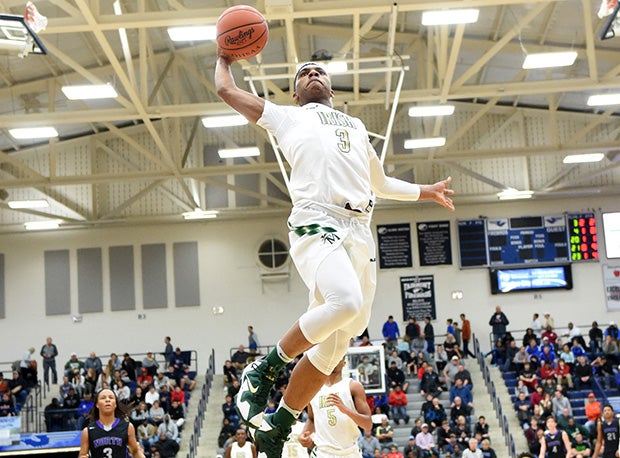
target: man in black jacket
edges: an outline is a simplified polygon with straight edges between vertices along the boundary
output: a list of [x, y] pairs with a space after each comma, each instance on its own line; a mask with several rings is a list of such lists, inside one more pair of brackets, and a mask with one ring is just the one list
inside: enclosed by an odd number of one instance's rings
[[438, 396], [443, 390], [440, 380], [438, 376], [434, 371], [432, 365], [426, 364], [425, 371], [422, 377], [420, 385], [420, 392], [423, 396], [428, 393], [432, 394], [433, 397]]

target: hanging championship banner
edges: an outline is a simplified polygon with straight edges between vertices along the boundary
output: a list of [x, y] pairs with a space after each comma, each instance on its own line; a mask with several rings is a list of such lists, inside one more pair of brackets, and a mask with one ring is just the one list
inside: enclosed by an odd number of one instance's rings
[[410, 223], [399, 223], [399, 224], [377, 225], [377, 233], [379, 260], [379, 266], [381, 269], [406, 267], [412, 267], [412, 263], [410, 227]]
[[416, 320], [422, 322], [425, 316], [429, 316], [433, 319], [436, 319], [436, 311], [434, 293], [434, 275], [419, 275], [419, 276], [400, 277], [403, 314], [403, 321], [407, 321], [409, 316], [416, 318]]
[[613, 266], [609, 265], [603, 265], [603, 276], [606, 301], [608, 310], [620, 310], [620, 265]]

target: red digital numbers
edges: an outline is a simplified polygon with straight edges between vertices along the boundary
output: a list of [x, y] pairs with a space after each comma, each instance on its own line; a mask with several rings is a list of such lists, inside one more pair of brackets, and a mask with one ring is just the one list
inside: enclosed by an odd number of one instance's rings
[[576, 261], [598, 259], [598, 246], [596, 220], [594, 214], [586, 214], [582, 215], [568, 215], [569, 234], [569, 238], [571, 254], [571, 260]]

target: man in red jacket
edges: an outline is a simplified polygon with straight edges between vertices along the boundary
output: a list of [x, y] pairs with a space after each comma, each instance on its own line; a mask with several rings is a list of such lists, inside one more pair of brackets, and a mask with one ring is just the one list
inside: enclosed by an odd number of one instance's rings
[[394, 422], [398, 425], [400, 420], [404, 420], [405, 424], [408, 424], [410, 418], [406, 411], [407, 399], [407, 395], [402, 389], [400, 385], [396, 385], [390, 393], [388, 398], [388, 402], [391, 408]]

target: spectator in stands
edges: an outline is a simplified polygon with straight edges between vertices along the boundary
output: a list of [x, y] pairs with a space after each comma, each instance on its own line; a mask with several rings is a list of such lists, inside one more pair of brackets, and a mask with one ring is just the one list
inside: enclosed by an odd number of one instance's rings
[[547, 326], [543, 332], [542, 335], [542, 340], [544, 345], [545, 341], [545, 337], [546, 339], [548, 344], [552, 346], [555, 346], [557, 338], [559, 337], [557, 335], [551, 326]]
[[471, 420], [471, 408], [467, 405], [463, 403], [462, 399], [458, 396], [456, 396], [451, 406], [450, 411], [450, 426], [454, 427], [459, 417], [464, 417], [469, 425]]
[[120, 371], [122, 367], [121, 362], [118, 357], [116, 353], [111, 353], [107, 365], [106, 365], [108, 369], [108, 374], [114, 374], [115, 371]]
[[449, 422], [445, 420], [441, 422], [441, 427], [436, 429], [437, 443], [438, 449], [444, 451], [445, 446], [448, 442], [448, 440], [451, 434], [455, 437], [454, 431], [452, 429]]
[[560, 352], [558, 356], [560, 360], [563, 360], [571, 369], [574, 364], [575, 360], [575, 357], [571, 350], [569, 345], [567, 344], [563, 344]]
[[393, 440], [394, 432], [392, 426], [389, 424], [387, 416], [384, 416], [381, 421], [381, 425], [377, 426], [375, 435], [379, 441], [381, 445], [381, 452], [386, 453], [390, 450], [392, 445], [394, 444]]
[[138, 428], [141, 423], [145, 420], [149, 420], [149, 416], [147, 404], [144, 402], [139, 402], [136, 408], [132, 410], [130, 416], [130, 420], [134, 427]]
[[363, 435], [361, 435], [358, 441], [358, 445], [360, 449], [363, 458], [374, 458], [374, 450], [380, 450], [381, 446], [379, 441], [376, 437], [372, 435], [372, 430], [364, 430]]
[[506, 328], [509, 323], [509, 321], [505, 314], [502, 311], [500, 306], [496, 306], [495, 313], [490, 317], [489, 324], [492, 328], [493, 337], [493, 341], [496, 342], [503, 339], [506, 333]]
[[576, 359], [580, 356], [587, 356], [585, 351], [583, 347], [581, 347], [581, 346], [577, 340], [576, 340], [572, 342], [571, 351]]
[[586, 458], [592, 456], [593, 450], [594, 450], [591, 443], [588, 438], [588, 436], [580, 432], [577, 432], [574, 438], [574, 441], [571, 441], [571, 457], [578, 458]]
[[406, 393], [408, 388], [409, 384], [406, 380], [405, 374], [402, 370], [398, 368], [396, 362], [392, 361], [388, 370], [387, 375], [390, 389], [395, 389], [396, 385], [402, 388], [402, 393]]
[[[541, 338], [542, 331], [544, 327], [544, 320], [540, 318], [539, 314], [538, 313], [534, 313], [532, 318], [531, 329], [532, 329], [534, 334], [537, 336], [537, 340]], [[529, 340], [528, 339], [528, 343], [524, 343], [525, 346], [527, 346], [529, 342]]]
[[90, 368], [94, 369], [97, 375], [101, 374], [102, 368], [102, 363], [101, 359], [97, 356], [96, 356], [95, 352], [90, 352], [89, 357], [85, 359], [83, 368], [85, 372], [86, 371]]
[[462, 454], [462, 458], [483, 458], [482, 452], [478, 447], [478, 442], [475, 438], [471, 438], [468, 444], [468, 448], [465, 449]]
[[550, 396], [550, 400], [554, 394], [557, 387], [557, 385], [553, 379], [547, 379], [543, 381], [541, 381], [543, 386], [543, 391]]
[[496, 340], [494, 345], [493, 349], [483, 356], [486, 357], [490, 355], [492, 356], [490, 363], [495, 366], [502, 367], [505, 361], [505, 351], [504, 346], [502, 340]]
[[231, 360], [236, 369], [241, 370], [246, 366], [248, 358], [252, 355], [246, 351], [243, 345], [239, 345], [238, 350], [232, 355]]
[[566, 410], [571, 418], [573, 415], [572, 407], [568, 398], [564, 395], [560, 389], [556, 389], [554, 396], [552, 400], [553, 410], [553, 415], [558, 417]]
[[160, 406], [160, 402], [156, 399], [153, 404], [149, 410], [149, 421], [153, 424], [157, 426], [163, 421], [165, 413], [163, 408]]
[[52, 338], [47, 336], [46, 343], [41, 347], [40, 354], [43, 359], [43, 368], [44, 380], [45, 384], [49, 387], [49, 373], [52, 372], [52, 383], [57, 385], [58, 381], [56, 366], [56, 361], [55, 359], [58, 354], [58, 351], [56, 345], [52, 343]]
[[131, 394], [131, 390], [129, 388], [122, 379], [117, 382], [117, 386], [115, 390], [114, 390], [117, 397], [120, 402], [123, 402], [128, 403], [130, 399]]
[[538, 384], [536, 384], [535, 389], [530, 396], [530, 403], [532, 407], [538, 405], [543, 401], [544, 397], [544, 393], [542, 385]]
[[525, 363], [530, 363], [530, 357], [526, 350], [526, 346], [521, 346], [518, 351], [514, 356], [512, 360], [512, 365], [517, 373], [519, 373], [523, 370]]
[[[525, 333], [523, 337], [522, 346], [527, 348], [529, 345], [531, 340], [535, 340], [538, 345], [539, 341], [538, 343], [539, 338], [532, 328], [530, 327], [531, 328], [527, 328]], [[535, 314], [536, 316], [539, 314]]]
[[429, 425], [425, 423], [422, 426], [422, 432], [418, 433], [415, 439], [416, 444], [421, 450], [425, 452], [425, 456], [436, 455], [440, 455], [436, 447], [435, 441], [432, 435], [429, 431]]
[[405, 424], [409, 424], [409, 416], [406, 410], [407, 402], [408, 402], [406, 393], [402, 390], [401, 386], [397, 384], [393, 388], [388, 397], [388, 401], [391, 409], [394, 422], [398, 425], [401, 420], [403, 420]]
[[149, 351], [142, 361], [142, 369], [146, 369], [148, 374], [152, 377], [156, 375], [159, 365], [155, 359], [153, 352]]
[[[9, 393], [5, 391], [2, 395], [0, 399], [0, 417], [15, 416], [16, 414], [14, 406], [13, 400]], [[56, 405], [60, 408], [60, 405], [58, 404], [58, 400], [59, 399], [55, 398], [51, 401], [56, 401]], [[48, 423], [48, 419], [46, 415], [46, 424]], [[47, 406], [46, 408], [46, 413], [47, 415]]]
[[369, 339], [368, 335], [363, 335], [360, 340], [360, 343], [357, 345], [361, 347], [371, 346], [373, 345], [372, 343]]
[[563, 359], [559, 359], [557, 368], [555, 370], [556, 382], [560, 385], [569, 389], [573, 389], [573, 383], [571, 373], [571, 368]]
[[465, 383], [460, 379], [456, 379], [454, 385], [450, 389], [450, 398], [451, 408], [454, 404], [454, 400], [456, 397], [460, 397], [464, 405], [468, 406], [469, 408], [473, 408], [473, 395], [471, 390], [471, 386], [467, 383]]
[[577, 435], [580, 434], [584, 435], [589, 438], [590, 431], [584, 426], [576, 422], [575, 417], [569, 416], [565, 424], [559, 427], [568, 434], [571, 444], [575, 443]]
[[[443, 372], [450, 361], [450, 358], [443, 345], [444, 344], [437, 344], [434, 358], [434, 362], [436, 367], [437, 373], [443, 373]], [[458, 355], [457, 358], [458, 360]]]
[[413, 339], [410, 343], [411, 348], [416, 354], [423, 353], [425, 361], [430, 361], [428, 345], [428, 341], [427, 341], [424, 333], [421, 333], [417, 338]]
[[590, 353], [593, 357], [600, 351], [602, 347], [603, 337], [603, 332], [599, 327], [597, 321], [593, 321], [591, 329], [589, 331], [589, 339]]
[[602, 415], [601, 402], [597, 401], [594, 393], [590, 392], [588, 395], [588, 400], [585, 406], [585, 412], [587, 420], [585, 426], [590, 432], [592, 437], [594, 433], [597, 421]]
[[135, 361], [128, 353], [124, 353], [123, 359], [121, 363], [121, 368], [127, 372], [127, 375], [131, 381], [136, 381], [136, 365]]
[[231, 424], [229, 419], [224, 418], [222, 423], [222, 427], [219, 433], [218, 438], [218, 447], [223, 448], [226, 443], [236, 432], [236, 428]]
[[160, 399], [160, 394], [157, 390], [154, 385], [150, 385], [148, 390], [144, 395], [144, 400], [147, 405], [148, 409], [149, 408], [153, 406], [155, 401], [159, 401]]
[[427, 345], [427, 352], [430, 354], [434, 353], [435, 349], [435, 339], [434, 328], [431, 322], [431, 317], [427, 315], [424, 319], [425, 324], [423, 332], [423, 336], [426, 341]]
[[222, 410], [224, 417], [229, 419], [230, 423], [237, 429], [239, 425], [239, 419], [233, 397], [226, 394], [225, 401], [222, 405]]
[[223, 367], [224, 383], [225, 385], [229, 385], [231, 384], [233, 380], [238, 380], [237, 372], [235, 368], [232, 364], [231, 360], [226, 360]]
[[524, 384], [531, 392], [535, 390], [536, 385], [538, 385], [538, 379], [536, 373], [533, 369], [530, 362], [526, 362], [523, 366], [523, 368], [518, 375], [518, 380], [522, 381]]
[[410, 344], [415, 338], [419, 337], [421, 332], [420, 327], [417, 323], [416, 319], [412, 316], [409, 316], [407, 325], [405, 329], [405, 334], [402, 338], [407, 338]]
[[433, 397], [432, 402], [432, 406], [424, 412], [424, 421], [429, 427], [429, 431], [432, 432], [439, 426], [447, 419], [447, 415], [443, 406], [437, 397]]
[[[46, 432], [55, 432], [64, 430], [65, 426], [65, 414], [63, 411], [58, 399], [58, 398], [53, 397], [50, 404], [45, 407], [44, 412], [44, 416], [46, 428]], [[4, 414], [0, 414], [0, 416], [5, 416]], [[4, 403], [4, 397], [3, 400]], [[13, 413], [14, 416], [14, 410]]]
[[515, 408], [517, 411], [517, 418], [522, 428], [526, 428], [529, 424], [532, 416], [532, 406], [526, 398], [525, 393], [520, 393], [515, 404]]
[[77, 353], [73, 352], [70, 356], [70, 358], [64, 366], [64, 375], [68, 376], [76, 371], [82, 372], [84, 367], [84, 363], [78, 359]]
[[250, 354], [256, 354], [260, 345], [260, 343], [257, 335], [255, 331], [254, 330], [253, 326], [248, 326], [247, 331], [248, 329], [248, 346]]
[[143, 367], [140, 370], [140, 374], [137, 378], [137, 380], [136, 380], [138, 384], [144, 386], [145, 383], [147, 387], [153, 383], [153, 376], [149, 374], [149, 372], [147, 368]]
[[457, 442], [461, 449], [467, 448], [469, 440], [472, 437], [471, 430], [469, 427], [465, 418], [461, 416], [457, 418], [456, 423], [454, 428]]
[[155, 435], [156, 431], [154, 426], [145, 418], [140, 423], [136, 429], [137, 439], [140, 444], [145, 451], [150, 449], [151, 445], [155, 442]]
[[389, 314], [387, 321], [383, 325], [382, 330], [382, 334], [384, 339], [386, 343], [386, 348], [391, 350], [396, 347], [397, 341], [400, 336], [400, 333], [398, 325], [394, 320], [393, 316]]
[[456, 342], [454, 335], [450, 334], [447, 334], [443, 345], [447, 354], [449, 358], [457, 357], [457, 359], [461, 359], [462, 357], [460, 349]]
[[476, 438], [480, 441], [490, 438], [489, 431], [489, 427], [484, 416], [480, 416], [474, 427], [474, 433]]
[[613, 365], [618, 364], [618, 357], [617, 357], [619, 350], [617, 340], [613, 338], [611, 334], [606, 334], [602, 346], [602, 352]]
[[455, 432], [451, 432], [447, 438], [443, 446], [437, 447], [444, 453], [446, 457], [450, 457], [461, 458], [462, 452], [461, 445], [457, 441]]
[[458, 371], [456, 375], [455, 376], [455, 381], [458, 379], [462, 380], [464, 385], [466, 384], [470, 386], [471, 390], [473, 390], [473, 383], [470, 372], [467, 370], [462, 362], [459, 362], [458, 367]]
[[151, 446], [159, 453], [161, 458], [174, 458], [179, 450], [179, 445], [176, 440], [169, 438], [166, 432], [159, 433], [159, 429], [157, 434], [158, 440]]
[[395, 362], [398, 369], [402, 369], [404, 364], [402, 360], [398, 354], [398, 352], [395, 348], [394, 350], [392, 350], [387, 360], [387, 367], [389, 368], [392, 362]]
[[18, 371], [13, 371], [11, 380], [9, 380], [8, 385], [9, 391], [15, 399], [15, 412], [18, 413], [26, 402], [30, 390], [27, 386], [25, 381]]
[[176, 423], [178, 430], [181, 431], [182, 427], [185, 422], [185, 411], [184, 406], [174, 399], [170, 408], [167, 413], [169, 414], [171, 420]]
[[593, 375], [592, 367], [588, 364], [587, 364], [585, 355], [581, 355], [577, 357], [577, 362], [574, 367], [573, 371], [575, 378], [575, 387], [578, 389], [591, 386], [591, 379]]
[[164, 339], [165, 347], [164, 352], [161, 354], [163, 355], [167, 365], [168, 361], [169, 362], [172, 356], [173, 352], [173, 345], [172, 345], [170, 336], [166, 336]]
[[619, 336], [619, 331], [617, 326], [614, 321], [610, 321], [609, 325], [605, 331], [604, 332], [604, 337], [610, 335], [614, 340], [618, 340]]
[[453, 386], [455, 377], [458, 372], [459, 360], [459, 356], [455, 355], [451, 357], [449, 364], [448, 362], [443, 371], [444, 381], [447, 387]]
[[166, 374], [160, 370], [154, 378], [153, 380], [153, 384], [155, 387], [157, 391], [162, 391], [161, 390], [163, 386], [167, 386], [169, 389], [171, 386], [170, 381]]
[[77, 410], [77, 418], [76, 429], [81, 430], [88, 425], [89, 419], [88, 417], [94, 405], [94, 401], [92, 399], [92, 394], [88, 392], [85, 392], [82, 399], [78, 405]]
[[480, 449], [482, 452], [482, 456], [485, 458], [497, 458], [497, 456], [493, 448], [491, 448], [491, 444], [489, 439], [488, 438], [483, 440], [480, 443]]
[[420, 392], [423, 396], [427, 393], [431, 393], [434, 397], [439, 395], [443, 390], [438, 375], [434, 372], [431, 364], [426, 364], [425, 371], [422, 377], [420, 385]]
[[524, 384], [522, 380], [517, 380], [517, 385], [515, 388], [515, 395], [517, 395], [521, 392], [523, 392], [526, 396], [526, 397], [530, 395], [530, 391], [528, 387]]
[[543, 382], [544, 381], [548, 379], [552, 379], [555, 383], [556, 377], [555, 370], [552, 364], [548, 361], [544, 359], [541, 360], [541, 365], [539, 369], [539, 372], [540, 378]]
[[595, 376], [599, 378], [600, 382], [604, 389], [612, 389], [617, 385], [614, 371], [615, 365], [611, 362], [609, 358], [603, 354], [595, 359], [591, 364], [595, 373]]
[[543, 332], [549, 328], [549, 327], [554, 328], [555, 328], [554, 319], [550, 314], [549, 312], [545, 312], [543, 315], [543, 324], [542, 322]]
[[516, 366], [513, 362], [514, 358], [519, 352], [519, 347], [516, 346], [516, 340], [512, 340], [507, 344], [505, 344], [505, 358], [504, 365], [500, 369], [504, 372], [512, 371], [516, 370]]
[[415, 442], [415, 436], [409, 436], [407, 444], [403, 447], [403, 455], [408, 458], [422, 458], [423, 454], [422, 450], [419, 448]]

